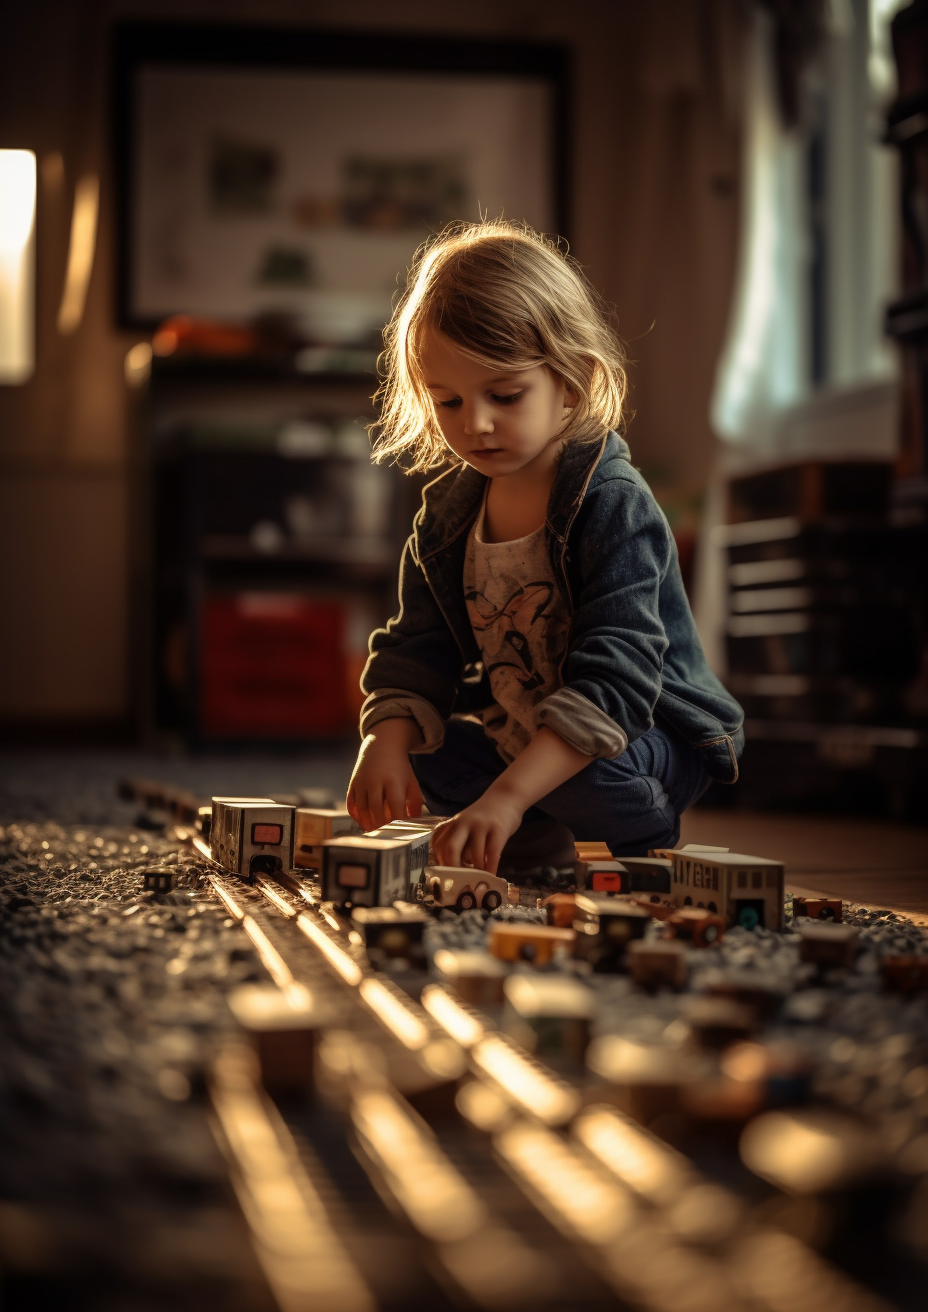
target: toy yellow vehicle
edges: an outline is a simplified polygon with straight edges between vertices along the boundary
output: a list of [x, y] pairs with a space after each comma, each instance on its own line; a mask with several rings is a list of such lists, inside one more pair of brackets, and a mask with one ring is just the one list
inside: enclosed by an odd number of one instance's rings
[[508, 900], [509, 888], [507, 881], [486, 871], [469, 867], [457, 867], [429, 865], [425, 867], [421, 883], [424, 894], [432, 897], [435, 903], [442, 906], [456, 906], [460, 911], [478, 907], [491, 912]]

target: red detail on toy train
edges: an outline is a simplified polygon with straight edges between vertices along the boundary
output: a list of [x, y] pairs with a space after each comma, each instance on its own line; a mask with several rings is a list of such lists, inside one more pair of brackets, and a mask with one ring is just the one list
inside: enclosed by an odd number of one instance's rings
[[337, 601], [296, 594], [211, 595], [204, 599], [201, 615], [201, 664], [200, 711], [201, 731], [212, 737], [300, 738], [345, 732], [354, 718], [347, 704], [344, 669], [345, 606]]
[[256, 823], [252, 827], [252, 844], [265, 844], [278, 845], [282, 842], [283, 830], [281, 825]]

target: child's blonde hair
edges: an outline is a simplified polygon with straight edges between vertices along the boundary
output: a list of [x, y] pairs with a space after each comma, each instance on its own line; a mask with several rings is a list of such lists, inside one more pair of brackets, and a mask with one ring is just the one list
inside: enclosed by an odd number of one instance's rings
[[424, 384], [420, 362], [423, 334], [429, 328], [439, 329], [465, 353], [482, 364], [514, 372], [540, 365], [548, 366], [579, 398], [562, 435], [597, 440], [606, 428], [621, 428], [627, 387], [625, 353], [608, 320], [608, 312], [576, 262], [553, 241], [524, 224], [495, 220], [454, 223], [423, 245], [415, 255], [405, 287], [384, 333], [385, 349], [379, 360], [383, 381], [374, 399], [381, 402], [380, 420], [372, 426], [375, 460], [400, 460], [409, 472], [426, 470], [457, 459], [444, 443], [432, 400]]

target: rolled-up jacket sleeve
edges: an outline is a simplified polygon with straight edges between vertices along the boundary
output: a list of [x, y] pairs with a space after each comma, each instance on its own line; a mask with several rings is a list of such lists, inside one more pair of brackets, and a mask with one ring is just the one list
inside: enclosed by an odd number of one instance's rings
[[[636, 738], [653, 727], [655, 706], [660, 695], [663, 660], [669, 644], [660, 616], [659, 595], [663, 579], [674, 558], [675, 548], [668, 524], [649, 491], [631, 480], [619, 478], [607, 480], [588, 492], [569, 536], [567, 568], [573, 594], [574, 610], [568, 649], [563, 668], [563, 688], [546, 701], [563, 700], [552, 710], [564, 724], [572, 711], [578, 714], [583, 703], [597, 711], [623, 735], [626, 741], [618, 750], [598, 751], [596, 755], [617, 755]], [[595, 730], [596, 716], [584, 707], [583, 722]], [[567, 692], [582, 700], [565, 701]]]
[[534, 722], [536, 729], [546, 725], [577, 750], [595, 758], [616, 758], [624, 752], [629, 742], [625, 731], [587, 698], [572, 688], [562, 687], [539, 703], [534, 711]]
[[463, 669], [462, 654], [432, 593], [416, 555], [414, 536], [405, 545], [400, 568], [398, 613], [371, 636], [369, 657], [361, 678], [361, 689], [366, 695], [361, 714], [361, 731], [364, 735], [378, 721], [395, 716], [405, 716], [415, 719], [423, 735], [423, 744], [414, 750], [419, 752], [434, 751], [443, 742], [445, 722], [454, 705]]

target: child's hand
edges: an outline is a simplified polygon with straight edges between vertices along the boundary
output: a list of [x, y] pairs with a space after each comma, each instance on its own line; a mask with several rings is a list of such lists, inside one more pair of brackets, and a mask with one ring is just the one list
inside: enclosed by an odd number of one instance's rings
[[521, 823], [523, 812], [516, 803], [490, 789], [476, 802], [446, 822], [436, 827], [433, 834], [433, 851], [437, 862], [442, 865], [457, 866], [469, 864], [476, 868], [496, 873], [503, 847]]
[[409, 749], [422, 741], [419, 728], [413, 719], [395, 718], [378, 722], [363, 741], [350, 783], [346, 801], [348, 811], [363, 830], [376, 829], [390, 820], [421, 815], [423, 799], [408, 757]]

